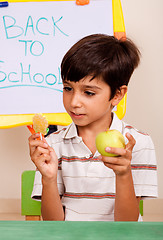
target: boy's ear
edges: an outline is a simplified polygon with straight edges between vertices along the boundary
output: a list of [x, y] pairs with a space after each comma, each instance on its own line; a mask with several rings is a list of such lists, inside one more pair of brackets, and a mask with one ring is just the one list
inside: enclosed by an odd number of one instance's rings
[[118, 104], [123, 98], [127, 92], [127, 88], [128, 89], [126, 85], [124, 85], [120, 87], [120, 90], [117, 90], [115, 95], [114, 96], [111, 100], [112, 104], [112, 106], [114, 106], [118, 105]]

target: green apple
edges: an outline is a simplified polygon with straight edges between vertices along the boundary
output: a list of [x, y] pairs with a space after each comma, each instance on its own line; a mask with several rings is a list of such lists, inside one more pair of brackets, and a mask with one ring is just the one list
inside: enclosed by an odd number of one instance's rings
[[108, 129], [107, 131], [99, 133], [96, 137], [96, 141], [95, 139], [97, 149], [99, 153], [103, 156], [113, 157], [118, 155], [110, 153], [109, 153], [105, 151], [106, 146], [107, 147], [124, 148], [125, 148], [125, 141], [124, 137], [119, 131], [114, 129], [115, 130], [110, 130]]

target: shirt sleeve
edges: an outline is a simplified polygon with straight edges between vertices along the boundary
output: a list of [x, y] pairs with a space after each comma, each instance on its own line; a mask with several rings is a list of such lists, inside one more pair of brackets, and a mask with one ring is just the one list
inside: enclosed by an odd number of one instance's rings
[[147, 198], [153, 198], [158, 197], [157, 175], [157, 166], [154, 145], [150, 136], [148, 135], [144, 135], [143, 137], [139, 137], [137, 141], [136, 146], [133, 150], [133, 154], [131, 164], [133, 179], [136, 196], [140, 196], [142, 199]]
[[39, 201], [41, 201], [42, 189], [42, 180], [41, 180], [42, 178], [41, 173], [37, 170], [36, 169], [35, 175], [33, 189], [31, 196], [32, 199]]
[[[33, 188], [32, 195], [31, 193], [31, 198], [37, 201], [41, 201], [42, 191], [42, 177], [41, 173], [37, 170], [36, 169], [34, 183]], [[63, 195], [64, 189], [62, 178], [62, 174], [61, 170], [58, 170], [57, 180], [57, 184], [60, 197], [61, 196]]]

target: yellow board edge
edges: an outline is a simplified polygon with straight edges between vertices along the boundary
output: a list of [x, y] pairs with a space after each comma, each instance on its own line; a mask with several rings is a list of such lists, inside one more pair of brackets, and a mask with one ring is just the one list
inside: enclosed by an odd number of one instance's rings
[[114, 32], [125, 32], [125, 27], [123, 14], [121, 2], [120, 0], [112, 0], [112, 4], [113, 16], [113, 26]]
[[[34, 114], [15, 114], [13, 115], [0, 115], [0, 128], [9, 128], [26, 125], [31, 125]], [[116, 33], [120, 33], [125, 34], [125, 28], [123, 14], [122, 10], [121, 1], [119, 0], [112, 0], [113, 20], [113, 25], [114, 35], [116, 35]], [[64, 126], [69, 125], [72, 121], [70, 117], [67, 113], [43, 113], [43, 114], [47, 119], [49, 124], [60, 125]], [[125, 95], [125, 96], [118, 105], [117, 107], [117, 111], [114, 111], [121, 120], [124, 116], [126, 111], [126, 103], [127, 95]], [[9, 0], [9, 2], [29, 2], [29, 0]], [[76, 1], [74, 0], [48, 0], [51, 1]], [[37, 1], [38, 0], [32, 2], [40, 2], [40, 0]], [[41, 0], [41, 1], [45, 1], [43, 0]]]
[[119, 119], [121, 119], [125, 116], [126, 110], [126, 105], [127, 95], [126, 93], [124, 97], [117, 106], [117, 111], [115, 111], [115, 112]]
[[[31, 125], [34, 114], [15, 114], [11, 115], [0, 115], [0, 128], [9, 128], [21, 126], [27, 125]], [[50, 126], [51, 125], [60, 125], [64, 126], [69, 125], [72, 121], [70, 117], [67, 113], [45, 113], [43, 114], [42, 114], [47, 120]]]
[[[126, 37], [125, 28], [123, 13], [122, 8], [121, 1], [119, 0], [112, 0], [112, 4], [113, 18], [113, 26], [114, 36], [118, 38], [124, 37], [124, 38]], [[125, 116], [126, 111], [126, 107], [127, 93], [117, 106], [117, 110], [115, 112], [119, 119], [123, 119], [124, 115]]]

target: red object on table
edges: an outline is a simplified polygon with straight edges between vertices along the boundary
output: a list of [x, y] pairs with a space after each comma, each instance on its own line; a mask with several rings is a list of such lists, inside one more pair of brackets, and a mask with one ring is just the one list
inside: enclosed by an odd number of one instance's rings
[[[31, 134], [35, 134], [36, 133], [34, 129], [32, 129], [34, 128], [29, 125], [27, 125], [27, 127], [31, 133]], [[38, 140], [42, 140], [40, 136], [39, 138], [36, 139]], [[42, 136], [43, 138], [43, 134], [41, 134]]]
[[76, 0], [76, 4], [79, 5], [84, 5], [89, 4], [90, 0]]

